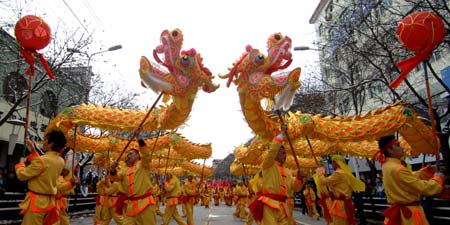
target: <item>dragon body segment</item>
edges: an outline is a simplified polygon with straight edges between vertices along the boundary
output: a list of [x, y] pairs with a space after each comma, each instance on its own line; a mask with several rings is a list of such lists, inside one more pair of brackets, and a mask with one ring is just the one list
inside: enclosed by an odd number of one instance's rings
[[[310, 155], [311, 151], [305, 137], [310, 139], [314, 149], [319, 155], [335, 151], [339, 151], [348, 154], [370, 157], [379, 149], [374, 144], [376, 140], [383, 136], [393, 134], [398, 131], [404, 140], [408, 143], [411, 155], [417, 155], [421, 153], [435, 153], [438, 148], [438, 143], [434, 141], [433, 133], [417, 116], [415, 112], [405, 103], [400, 102], [367, 113], [363, 115], [350, 116], [345, 118], [341, 116], [331, 116], [315, 115], [298, 112], [291, 112], [281, 117], [288, 125], [288, 132], [295, 150], [300, 155]], [[249, 126], [265, 146], [280, 132], [280, 121], [279, 117], [262, 108], [261, 101], [266, 98], [275, 101], [275, 109], [279, 109], [281, 105], [287, 105], [280, 96], [287, 96], [294, 93], [300, 86], [299, 78], [301, 70], [297, 68], [288, 73], [283, 73], [276, 77], [270, 73], [286, 68], [291, 63], [290, 44], [290, 38], [282, 36], [279, 32], [268, 37], [268, 56], [261, 54], [258, 50], [248, 46], [243, 54], [233, 65], [228, 74], [218, 76], [222, 78], [228, 78], [228, 87], [233, 80], [238, 90], [242, 111]], [[251, 156], [254, 149], [249, 145], [249, 153]]]
[[[211, 157], [212, 151], [211, 144], [196, 144], [191, 142], [180, 134], [176, 133], [161, 134], [158, 138], [154, 137], [145, 139], [146, 144], [152, 147], [153, 153], [156, 156], [176, 158], [181, 158], [186, 160], [199, 159], [206, 159]], [[109, 151], [110, 156], [118, 155], [123, 149], [129, 140], [115, 135], [97, 136], [89, 135], [78, 133], [76, 137], [73, 135], [69, 135], [68, 138], [67, 147], [71, 148], [75, 147], [75, 151], [79, 152], [98, 153], [104, 153]], [[138, 144], [136, 141], [132, 141], [128, 147], [138, 149]], [[171, 149], [170, 154], [168, 151], [169, 147]]]

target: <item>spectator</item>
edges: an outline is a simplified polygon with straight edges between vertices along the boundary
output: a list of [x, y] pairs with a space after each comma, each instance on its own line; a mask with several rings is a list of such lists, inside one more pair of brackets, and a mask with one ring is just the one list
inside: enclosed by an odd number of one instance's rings
[[371, 179], [368, 179], [365, 183], [366, 185], [365, 196], [369, 197], [371, 196], [375, 196], [375, 188], [373, 183]]
[[382, 198], [385, 197], [384, 187], [382, 182], [380, 178], [376, 178], [376, 182], [375, 187], [376, 191], [375, 196], [378, 197]]
[[4, 185], [4, 183], [3, 170], [0, 170], [0, 195], [3, 195], [5, 191], [3, 187]]
[[4, 183], [3, 170], [0, 169], [0, 188], [2, 188]]

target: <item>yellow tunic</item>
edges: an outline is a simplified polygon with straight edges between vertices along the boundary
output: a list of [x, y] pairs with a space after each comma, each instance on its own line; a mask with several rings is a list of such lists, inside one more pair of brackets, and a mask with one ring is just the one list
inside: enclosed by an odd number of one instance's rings
[[206, 208], [208, 208], [211, 200], [212, 195], [212, 191], [211, 188], [207, 187], [203, 190], [202, 197], [203, 203]]
[[266, 194], [273, 194], [288, 197], [287, 194], [291, 191], [296, 192], [300, 190], [303, 184], [299, 180], [292, 176], [291, 171], [280, 165], [280, 163], [275, 160], [278, 154], [282, 141], [280, 138], [276, 137], [272, 142], [268, 152], [264, 159], [262, 164], [263, 184], [262, 196], [258, 197], [257, 200], [261, 200], [265, 204], [263, 216], [261, 223], [262, 225], [275, 224], [288, 224], [291, 214], [286, 202], [279, 201], [263, 195]]
[[69, 225], [69, 217], [66, 212], [67, 206], [67, 200], [68, 196], [73, 189], [74, 188], [71, 182], [70, 183], [70, 178], [69, 176], [63, 177], [64, 176], [59, 176], [57, 184], [57, 189], [56, 202], [56, 206], [59, 211], [60, 217], [60, 221], [55, 224], [58, 225]]
[[[345, 203], [344, 199], [352, 199], [352, 188], [347, 180], [348, 179], [347, 175], [342, 169], [338, 168], [335, 172], [333, 172], [330, 176], [326, 177], [322, 174], [318, 174], [318, 180], [320, 185], [324, 185], [329, 187], [331, 192], [334, 196], [334, 200], [329, 210], [333, 220], [333, 224], [337, 225], [344, 224], [350, 224], [348, 220], [350, 218], [347, 214], [345, 210]], [[350, 215], [354, 217], [354, 212]]]
[[66, 210], [67, 208], [67, 198], [71, 191], [72, 192], [74, 188], [70, 180], [70, 177], [67, 177], [59, 176], [57, 184], [57, 194], [56, 198], [57, 200], [56, 204], [58, 209], [61, 210]]
[[163, 214], [160, 209], [160, 197], [161, 191], [158, 183], [159, 182], [154, 180], [152, 186], [152, 195], [154, 199], [155, 203], [156, 211], [157, 215], [162, 216], [163, 216]]
[[219, 188], [219, 191], [220, 201], [224, 202], [225, 201], [224, 198], [225, 192], [224, 194], [224, 190], [221, 186], [221, 188]]
[[224, 190], [224, 199], [227, 206], [232, 206], [233, 196], [232, 191], [230, 187], [225, 187]]
[[119, 181], [125, 194], [130, 198], [138, 198], [142, 196], [146, 196], [145, 198], [134, 200], [136, 199], [130, 199], [126, 201], [125, 216], [136, 216], [144, 210], [151, 205], [155, 205], [155, 202], [151, 193], [152, 186], [151, 181], [150, 154], [150, 147], [147, 146], [140, 149], [141, 160], [137, 162], [134, 166], [119, 171], [116, 175], [110, 178], [115, 181]]
[[317, 211], [316, 204], [316, 195], [314, 191], [311, 187], [306, 187], [303, 193], [305, 197], [308, 214], [309, 217], [316, 216], [316, 218], [319, 218], [319, 215]]
[[[275, 159], [278, 153], [281, 143], [276, 141], [272, 142], [272, 143], [268, 153], [264, 159], [262, 164], [263, 172], [263, 188], [264, 186], [263, 193], [278, 194], [286, 196], [288, 191], [292, 189], [295, 192], [299, 191], [303, 185], [299, 180], [292, 176], [291, 172], [279, 164]], [[279, 209], [282, 208], [289, 215], [285, 203], [274, 200], [267, 197], [262, 197], [264, 202], [269, 206], [275, 209]], [[280, 170], [284, 170], [285, 177], [282, 177]]]
[[[395, 158], [387, 158], [385, 163], [382, 164], [383, 181], [388, 203], [392, 205], [401, 204], [409, 204], [420, 201], [420, 195], [433, 195], [441, 192], [443, 183], [439, 177], [433, 177], [433, 174], [426, 169], [415, 172], [410, 171], [402, 165], [400, 160]], [[403, 212], [401, 218], [401, 225], [412, 224], [429, 224], [426, 218], [422, 207], [419, 203], [415, 205], [406, 207], [410, 209], [412, 213], [412, 217], [408, 219], [404, 217]]]
[[213, 193], [214, 205], [217, 206], [219, 205], [220, 201], [220, 195], [218, 187], [217, 187], [213, 189]]
[[97, 182], [96, 186], [97, 192], [97, 196], [98, 200], [97, 200], [95, 208], [94, 221], [94, 225], [101, 224], [104, 222], [104, 212], [103, 208], [105, 207], [107, 200], [106, 187], [105, 180], [104, 178]]
[[35, 152], [27, 156], [28, 160], [31, 164], [25, 167], [25, 163], [19, 163], [15, 166], [17, 178], [21, 181], [27, 181], [28, 190], [29, 190], [24, 200], [19, 205], [23, 214], [29, 210], [33, 212], [48, 212], [56, 207], [55, 196], [57, 193], [57, 180], [60, 175], [64, 165], [64, 160], [59, 156], [57, 152], [49, 151], [42, 156], [40, 156]]
[[164, 188], [166, 192], [166, 206], [163, 218], [163, 220], [162, 224], [164, 225], [168, 225], [171, 219], [173, 218], [177, 223], [181, 225], [185, 225], [187, 223], [182, 220], [182, 219], [178, 213], [177, 207], [178, 203], [178, 197], [179, 197], [181, 193], [181, 189], [177, 187], [177, 184], [174, 178], [173, 178], [166, 182], [164, 184]]
[[191, 183], [189, 180], [186, 180], [182, 188], [183, 190], [183, 192], [187, 198], [186, 207], [186, 211], [187, 223], [188, 225], [192, 225], [194, 224], [193, 211], [193, 205], [195, 205], [197, 201], [198, 192], [196, 186], [197, 185], [195, 181], [193, 179]]
[[178, 190], [176, 187], [176, 184], [174, 179], [170, 179], [170, 181], [164, 183], [164, 189], [166, 192], [166, 205], [169, 206], [177, 205], [178, 203], [178, 197], [179, 197], [181, 193], [179, 192], [182, 190]]
[[249, 191], [248, 190], [245, 186], [241, 184], [242, 186], [237, 185], [234, 190], [234, 196], [237, 196], [236, 203], [235, 201], [236, 207], [236, 209], [233, 215], [240, 218], [241, 220], [245, 220], [248, 214], [245, 209], [245, 206], [248, 200]]

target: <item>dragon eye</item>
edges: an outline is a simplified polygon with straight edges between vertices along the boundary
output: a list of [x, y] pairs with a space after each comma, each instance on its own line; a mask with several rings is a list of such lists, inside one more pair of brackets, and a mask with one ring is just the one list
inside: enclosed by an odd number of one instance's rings
[[278, 34], [277, 33], [274, 37], [275, 40], [281, 40], [281, 36]]
[[258, 55], [257, 55], [255, 59], [255, 63], [260, 65], [264, 63], [264, 55], [260, 54]]
[[178, 30], [177, 32], [176, 30], [172, 32], [172, 36], [176, 37], [178, 34]]
[[185, 55], [181, 57], [181, 64], [185, 66], [189, 65], [190, 61], [189, 57], [186, 55]]

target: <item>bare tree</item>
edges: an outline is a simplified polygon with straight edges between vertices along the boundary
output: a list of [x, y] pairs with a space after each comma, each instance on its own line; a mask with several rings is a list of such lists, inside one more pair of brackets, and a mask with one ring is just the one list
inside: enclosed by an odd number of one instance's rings
[[[86, 62], [78, 55], [66, 49], [88, 50], [94, 40], [91, 34], [80, 28], [71, 29], [60, 23], [52, 25], [52, 41], [45, 51], [44, 55], [56, 77], [56, 81], [50, 81], [37, 60], [36, 63], [36, 75], [33, 79], [33, 84], [31, 89], [33, 110], [42, 113], [51, 118], [68, 106], [84, 103], [91, 103], [99, 105], [123, 108], [137, 108], [136, 98], [141, 94], [132, 91], [128, 91], [117, 83], [111, 84], [102, 80], [101, 75], [92, 73], [92, 67], [85, 66]], [[17, 114], [19, 109], [24, 106], [27, 95], [26, 91], [28, 77], [23, 74], [28, 66], [19, 54], [19, 47], [12, 35], [14, 24], [22, 17], [22, 6], [16, 1], [0, 1], [0, 9], [10, 11], [9, 18], [2, 14], [0, 22], [2, 26], [0, 42], [0, 74], [3, 78], [3, 88], [3, 93], [8, 90], [8, 94], [3, 96], [11, 106], [8, 112], [4, 113], [0, 120], [0, 126], [8, 120], [13, 114]], [[50, 102], [43, 107], [43, 101]]]
[[[336, 104], [343, 115], [350, 113], [360, 113], [370, 109], [374, 105], [385, 105], [401, 100], [408, 102], [424, 117], [428, 117], [429, 106], [424, 88], [423, 68], [419, 67], [415, 70], [420, 76], [410, 76], [405, 80], [406, 88], [391, 89], [388, 84], [402, 72], [396, 66], [397, 62], [410, 57], [413, 53], [403, 48], [396, 36], [398, 24], [406, 15], [418, 11], [431, 11], [439, 15], [448, 28], [450, 11], [446, 1], [417, 0], [401, 1], [382, 0], [372, 1], [356, 0], [352, 1], [334, 1], [330, 6], [337, 12], [329, 15], [328, 23], [322, 23], [320, 30], [325, 41], [317, 43], [321, 50], [321, 62], [323, 70], [324, 91], [336, 93]], [[433, 112], [436, 122], [436, 128], [440, 138], [442, 152], [447, 166], [450, 165], [448, 140], [449, 136], [448, 104], [442, 102], [438, 98], [434, 98]], [[449, 34], [437, 49], [432, 57], [426, 62], [427, 68], [431, 70], [433, 97], [450, 91], [434, 70], [431, 63], [443, 53], [449, 53]]]

